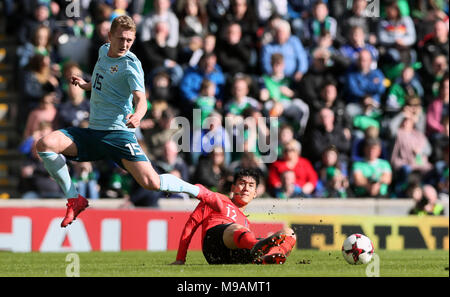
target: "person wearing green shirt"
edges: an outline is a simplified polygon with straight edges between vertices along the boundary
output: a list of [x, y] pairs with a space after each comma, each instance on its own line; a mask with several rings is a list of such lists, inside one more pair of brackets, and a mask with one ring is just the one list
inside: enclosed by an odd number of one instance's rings
[[272, 74], [268, 75], [263, 75], [261, 78], [260, 100], [264, 102], [264, 108], [268, 115], [272, 117], [280, 117], [282, 121], [291, 124], [296, 132], [297, 136], [303, 135], [305, 129], [308, 121], [310, 112], [309, 107], [303, 100], [295, 97], [296, 94], [291, 87], [292, 83], [292, 80], [284, 74], [285, 65], [284, 56], [280, 53], [274, 53], [271, 57]]
[[377, 138], [370, 138], [365, 142], [364, 153], [365, 157], [364, 160], [355, 162], [352, 167], [352, 172], [354, 183], [354, 192], [357, 197], [384, 197], [388, 195], [389, 187], [392, 181], [392, 169], [388, 161], [379, 158], [381, 153], [381, 141]]
[[210, 115], [215, 109], [217, 101], [215, 97], [216, 88], [216, 84], [210, 80], [204, 79], [201, 85], [199, 97], [195, 101], [195, 108], [200, 109], [201, 111], [201, 116], [200, 121], [195, 121], [194, 124], [196, 128], [202, 128], [204, 122]]

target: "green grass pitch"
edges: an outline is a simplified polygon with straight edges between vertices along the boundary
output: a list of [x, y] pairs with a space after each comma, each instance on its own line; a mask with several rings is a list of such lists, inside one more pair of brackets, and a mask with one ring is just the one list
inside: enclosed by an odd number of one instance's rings
[[[164, 277], [196, 277], [201, 276], [224, 277], [279, 277], [286, 276], [291, 277], [346, 276], [353, 276], [362, 277], [366, 276], [367, 265], [350, 265], [345, 262], [340, 251], [294, 250], [284, 265], [208, 265], [199, 251], [189, 251], [186, 265], [180, 266], [168, 265], [175, 260], [176, 251], [160, 252], [131, 251], [121, 252], [102, 252], [76, 253], [79, 257], [79, 268], [80, 276], [91, 276]], [[427, 250], [407, 250], [405, 251], [375, 251], [379, 256], [379, 275], [383, 277], [410, 276], [449, 277], [449, 252], [444, 250], [431, 251]], [[0, 252], [0, 276], [15, 276], [19, 277], [42, 276], [66, 276], [66, 268], [72, 263], [73, 259], [65, 260], [69, 253], [22, 253]]]

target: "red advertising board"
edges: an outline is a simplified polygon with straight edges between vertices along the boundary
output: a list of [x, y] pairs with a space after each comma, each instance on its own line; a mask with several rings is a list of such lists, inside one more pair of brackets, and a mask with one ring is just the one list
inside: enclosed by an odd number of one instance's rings
[[[0, 208], [0, 250], [9, 250], [21, 252], [36, 251], [50, 252], [57, 251], [106, 251], [139, 250], [159, 251], [164, 250], [177, 250], [179, 238], [190, 213], [179, 211], [165, 211], [146, 209], [136, 209], [130, 210], [120, 209], [116, 210], [96, 209], [89, 209], [82, 213], [76, 221], [66, 228], [61, 228], [60, 223], [65, 213], [65, 209], [55, 208]], [[268, 223], [256, 222], [252, 224], [252, 229], [258, 237], [263, 237], [282, 228], [283, 222], [272, 222]], [[197, 250], [201, 249], [200, 229], [192, 239], [190, 249]]]

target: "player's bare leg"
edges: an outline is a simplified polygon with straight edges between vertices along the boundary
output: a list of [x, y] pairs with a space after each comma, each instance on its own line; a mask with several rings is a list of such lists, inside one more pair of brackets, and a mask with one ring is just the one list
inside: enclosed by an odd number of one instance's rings
[[53, 131], [53, 132], [39, 140], [36, 145], [37, 150], [39, 155], [43, 161], [45, 167], [51, 176], [59, 185], [68, 199], [66, 215], [61, 224], [61, 227], [65, 227], [73, 222], [76, 218], [84, 209], [88, 207], [88, 200], [79, 194], [71, 180], [65, 158], [59, 154], [62, 154], [68, 156], [77, 156], [78, 152], [77, 148], [74, 142], [62, 132], [58, 131]]
[[129, 161], [122, 158], [122, 163], [127, 171], [133, 176], [140, 186], [146, 189], [156, 191], [162, 191], [180, 193], [186, 193], [194, 197], [198, 195], [200, 189], [196, 186], [184, 181], [177, 177], [171, 174], [163, 174], [159, 175], [154, 169], [150, 162], [146, 161]]
[[136, 181], [139, 185], [148, 190], [160, 190], [160, 178], [158, 174], [154, 169], [150, 162], [144, 161], [131, 161], [122, 159], [122, 163], [126, 169]]

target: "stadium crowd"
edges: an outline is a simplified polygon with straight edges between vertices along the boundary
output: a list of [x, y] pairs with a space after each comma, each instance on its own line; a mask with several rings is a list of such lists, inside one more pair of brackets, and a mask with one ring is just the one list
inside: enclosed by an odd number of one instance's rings
[[[133, 52], [139, 57], [145, 72], [149, 110], [136, 135], [158, 173], [171, 173], [193, 183], [200, 183], [215, 191], [227, 192], [234, 172], [240, 168], [257, 167], [261, 174], [259, 197], [295, 198], [300, 197], [377, 197], [413, 199], [418, 203], [411, 213], [442, 214], [439, 199], [448, 199], [449, 181], [449, 151], [448, 0], [374, 0], [369, 6], [366, 0], [106, 0], [4, 0], [6, 9], [8, 30], [18, 37], [17, 63], [21, 96], [17, 129], [24, 137], [19, 149], [28, 158], [21, 168], [20, 187], [24, 198], [63, 197], [62, 192], [45, 170], [36, 153], [34, 145], [39, 138], [55, 129], [71, 126], [87, 127], [89, 115], [89, 94], [69, 83], [71, 75], [80, 75], [89, 80], [101, 44], [107, 42], [111, 20], [122, 14], [130, 15], [138, 26]], [[127, 197], [134, 206], [156, 206], [164, 194], [141, 189], [128, 174], [114, 163], [100, 162], [70, 163], [73, 178], [81, 194], [90, 199]], [[171, 122], [178, 117], [184, 117], [190, 124], [190, 149], [180, 151], [174, 137], [181, 132]], [[272, 145], [278, 156], [276, 162], [264, 163], [265, 151], [260, 150], [259, 141], [266, 141], [278, 130], [276, 146]], [[235, 129], [227, 129], [225, 123], [234, 123]], [[243, 138], [241, 151], [235, 146]]]

